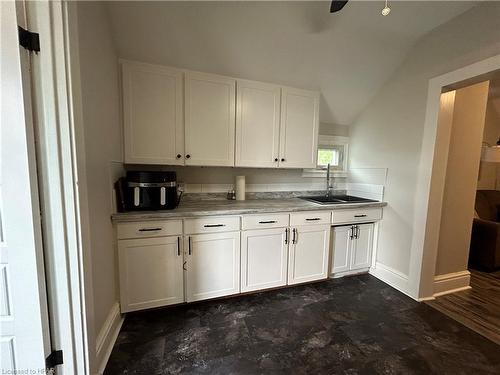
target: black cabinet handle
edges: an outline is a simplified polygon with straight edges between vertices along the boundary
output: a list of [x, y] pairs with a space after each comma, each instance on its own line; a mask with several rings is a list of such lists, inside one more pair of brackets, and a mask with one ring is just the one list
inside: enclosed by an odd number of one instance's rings
[[176, 155], [177, 159], [180, 159], [182, 155], [180, 154], [178, 154]]
[[366, 214], [365, 214], [358, 214], [353, 216], [356, 218], [368, 217], [367, 216]]
[[306, 221], [317, 221], [321, 220], [321, 218], [306, 218]]
[[203, 226], [206, 228], [222, 227], [223, 227], [226, 225], [224, 224], [208, 224]]
[[189, 159], [191, 157], [190, 154], [187, 154], [186, 157], [186, 159]]
[[354, 237], [354, 226], [351, 226], [350, 230], [349, 231], [349, 238], [352, 240]]
[[180, 248], [180, 237], [178, 237], [177, 240], [177, 255], [179, 256], [181, 255]]
[[274, 160], [275, 162], [279, 162], [277, 161], [280, 159], [276, 158]]
[[161, 228], [142, 228], [138, 230], [140, 231], [138, 232], [145, 232], [160, 231], [163, 229]]
[[285, 160], [285, 158], [281, 158], [281, 161], [284, 162]]
[[192, 254], [191, 243], [191, 237], [188, 237], [188, 254], [190, 255]]
[[285, 244], [288, 244], [289, 230], [289, 228], [286, 228], [285, 231]]
[[270, 220], [268, 221], [259, 221], [259, 224], [268, 224], [277, 223], [277, 221], [275, 220]]
[[292, 244], [296, 244], [297, 243], [296, 240], [297, 231], [296, 228], [293, 228], [292, 233], [293, 234], [292, 239]]

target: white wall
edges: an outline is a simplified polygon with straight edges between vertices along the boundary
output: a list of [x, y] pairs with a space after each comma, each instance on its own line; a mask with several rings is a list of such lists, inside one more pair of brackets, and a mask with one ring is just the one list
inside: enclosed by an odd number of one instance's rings
[[414, 209], [416, 204], [425, 204], [425, 202], [414, 202], [417, 180], [417, 172], [420, 156], [429, 79], [466, 65], [500, 53], [500, 3], [486, 3], [476, 7], [434, 30], [419, 41], [409, 54], [404, 62], [378, 93], [350, 129], [351, 146], [350, 151], [351, 166], [355, 168], [370, 167], [379, 167], [388, 168], [388, 172], [384, 198], [389, 204], [384, 210], [384, 219], [381, 223], [378, 244], [377, 261], [387, 268], [403, 278], [408, 275], [414, 221]]
[[87, 175], [92, 266], [94, 291], [94, 312], [96, 336], [98, 336], [109, 313], [118, 299], [118, 286], [116, 270], [116, 259], [113, 230], [110, 215], [112, 211], [111, 188], [112, 181], [121, 170], [122, 148], [119, 102], [118, 62], [110, 32], [108, 15], [105, 6], [98, 2], [78, 2], [78, 25], [81, 80]]

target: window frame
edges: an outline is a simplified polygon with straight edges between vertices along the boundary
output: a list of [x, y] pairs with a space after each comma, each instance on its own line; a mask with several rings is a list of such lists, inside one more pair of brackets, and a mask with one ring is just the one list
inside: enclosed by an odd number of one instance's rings
[[[330, 168], [331, 175], [335, 177], [347, 177], [348, 167], [349, 145], [349, 137], [341, 136], [330, 136], [320, 135], [318, 138], [318, 144], [316, 152], [317, 154], [320, 148], [330, 149], [334, 146], [344, 146], [343, 160], [342, 158], [341, 168], [335, 167]], [[313, 169], [304, 169], [303, 172], [302, 177], [326, 177], [326, 167], [322, 167], [318, 165]]]

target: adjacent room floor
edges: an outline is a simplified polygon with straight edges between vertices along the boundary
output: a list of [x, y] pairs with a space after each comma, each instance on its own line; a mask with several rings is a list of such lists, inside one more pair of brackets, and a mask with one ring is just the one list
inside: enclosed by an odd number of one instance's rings
[[365, 373], [372, 374], [500, 374], [500, 346], [487, 339], [425, 304], [416, 302], [369, 275], [357, 276], [251, 295], [132, 314], [128, 315], [111, 356], [105, 374], [272, 374], [276, 373], [311, 374]]
[[488, 273], [475, 270], [471, 270], [471, 289], [455, 293], [442, 296], [433, 301], [429, 301], [428, 304], [438, 310], [500, 345], [500, 271]]

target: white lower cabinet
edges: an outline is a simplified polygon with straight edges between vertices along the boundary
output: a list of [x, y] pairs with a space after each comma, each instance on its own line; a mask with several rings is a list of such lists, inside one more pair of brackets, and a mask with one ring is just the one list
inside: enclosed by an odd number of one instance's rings
[[328, 259], [331, 227], [329, 223], [326, 225], [318, 225], [302, 226], [291, 228], [291, 242], [289, 248], [288, 273], [288, 284], [291, 285], [311, 281], [325, 279], [328, 275]]
[[334, 227], [333, 232], [333, 246], [331, 272], [333, 275], [347, 272], [368, 269], [371, 265], [371, 258], [373, 243], [374, 224], [371, 223], [367, 224], [362, 224], [347, 226]]
[[272, 228], [270, 229], [249, 230], [242, 232], [241, 251], [241, 291], [245, 292], [287, 285], [288, 232], [289, 228]]
[[180, 237], [174, 236], [167, 237], [118, 240], [119, 265], [120, 269], [120, 289], [121, 311], [126, 312], [162, 306], [184, 302], [183, 273], [183, 258]]
[[186, 266], [186, 298], [188, 302], [229, 295], [240, 293], [240, 231], [236, 232], [230, 232], [203, 234], [186, 236], [184, 241]]
[[351, 232], [352, 226], [340, 226], [338, 227], [334, 227], [333, 232], [333, 241], [332, 261], [331, 271], [332, 273], [345, 272], [350, 270], [350, 257], [352, 245]]

